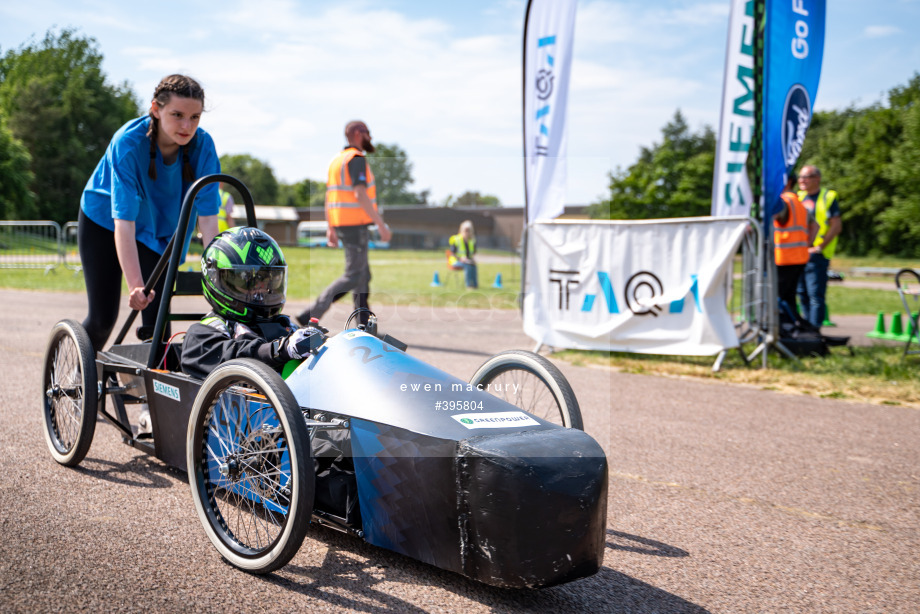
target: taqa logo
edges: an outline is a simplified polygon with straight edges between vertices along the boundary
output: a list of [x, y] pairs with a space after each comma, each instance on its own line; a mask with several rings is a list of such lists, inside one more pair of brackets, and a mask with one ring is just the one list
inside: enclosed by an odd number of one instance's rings
[[658, 303], [660, 298], [664, 293], [664, 288], [659, 278], [651, 272], [642, 271], [633, 275], [628, 281], [624, 293], [628, 308], [636, 315], [651, 315], [656, 317], [664, 308]]
[[541, 100], [545, 100], [549, 98], [552, 93], [554, 77], [552, 71], [549, 69], [542, 69], [538, 71], [536, 78], [536, 89], [537, 97]]
[[[650, 315], [656, 317], [661, 313], [682, 313], [684, 309], [684, 298], [668, 301], [663, 300], [665, 289], [661, 281], [653, 272], [641, 271], [631, 276], [623, 288], [622, 295], [629, 311], [638, 316]], [[578, 270], [550, 269], [548, 279], [549, 283], [556, 286], [559, 311], [568, 311], [572, 305], [572, 297], [582, 284]], [[601, 296], [609, 314], [619, 314], [620, 310], [610, 275], [603, 271], [597, 271], [596, 275], [600, 293], [583, 294], [580, 312], [592, 312], [600, 301], [596, 300]], [[702, 313], [702, 308], [699, 297], [698, 275], [691, 275], [690, 293], [693, 298], [696, 311]], [[584, 284], [590, 283], [590, 278]]]
[[[555, 35], [540, 37], [537, 42], [538, 51], [541, 55], [540, 63], [541, 67], [537, 71], [534, 84], [536, 97], [542, 102], [538, 104], [534, 119], [537, 125], [533, 151], [536, 156], [547, 156], [549, 152], [551, 106], [550, 99], [554, 91], [554, 74], [556, 39]], [[537, 162], [533, 158], [532, 163]]]
[[809, 94], [801, 84], [796, 84], [788, 91], [783, 113], [782, 136], [783, 157], [787, 168], [793, 167], [800, 156], [804, 144], [806, 132], [810, 123], [811, 113]]

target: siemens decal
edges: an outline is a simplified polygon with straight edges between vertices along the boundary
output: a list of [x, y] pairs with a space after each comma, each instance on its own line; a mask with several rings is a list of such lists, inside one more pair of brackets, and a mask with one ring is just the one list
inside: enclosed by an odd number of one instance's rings
[[169, 385], [157, 380], [153, 380], [153, 388], [155, 393], [167, 397], [176, 401], [181, 401], [179, 388]]
[[747, 174], [746, 163], [753, 136], [754, 122], [754, 92], [755, 84], [753, 60], [754, 29], [753, 24], [754, 0], [732, 0], [723, 85], [723, 94], [714, 172], [711, 213], [715, 215], [748, 215], [753, 198]]

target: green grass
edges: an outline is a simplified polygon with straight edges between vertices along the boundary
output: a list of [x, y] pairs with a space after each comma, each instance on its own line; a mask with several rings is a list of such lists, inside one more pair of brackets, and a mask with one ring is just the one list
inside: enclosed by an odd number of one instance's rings
[[[520, 288], [520, 266], [518, 262], [497, 263], [479, 262], [480, 290], [468, 292], [463, 286], [462, 272], [448, 272], [443, 251], [387, 250], [370, 250], [372, 302], [379, 304], [417, 304], [421, 306], [512, 309], [517, 308], [517, 295]], [[330, 283], [342, 274], [344, 263], [343, 251], [338, 249], [316, 249], [288, 247], [283, 250], [289, 265], [288, 299], [305, 301], [314, 298]], [[48, 274], [39, 269], [3, 269], [0, 273], [0, 287], [34, 290], [86, 292], [82, 274], [59, 267]], [[191, 256], [181, 268], [198, 268], [198, 256]], [[482, 256], [499, 256], [508, 259], [509, 253], [485, 250]], [[444, 286], [436, 288], [430, 286], [436, 270]], [[502, 275], [502, 289], [492, 289], [492, 285], [498, 273]]]
[[[737, 351], [729, 351], [719, 373], [712, 373], [713, 357], [696, 357], [645, 355], [615, 352], [568, 350], [553, 355], [577, 365], [593, 364], [605, 366], [623, 372], [694, 378], [750, 385], [763, 389], [805, 394], [821, 398], [830, 398], [891, 405], [904, 405], [920, 407], [920, 356], [902, 358], [903, 346], [875, 346], [847, 348], [833, 348], [827, 357], [800, 357], [801, 366], [774, 353], [768, 356], [769, 370], [748, 368]], [[750, 346], [745, 349], [750, 353], [754, 348]]]
[[826, 302], [832, 320], [835, 315], [846, 315], [875, 314], [880, 310], [889, 315], [893, 312], [904, 310], [900, 297], [892, 281], [891, 290], [881, 290], [862, 288], [846, 288], [832, 282], [828, 284]]
[[7, 255], [15, 255], [27, 253], [34, 254], [56, 254], [58, 251], [58, 242], [47, 238], [41, 234], [36, 234], [18, 233], [14, 234], [0, 231], [0, 256]]
[[[381, 304], [390, 304], [436, 306], [455, 306], [467, 308], [491, 308], [506, 309], [517, 308], [517, 296], [520, 286], [520, 267], [518, 263], [498, 263], [480, 262], [478, 266], [480, 288], [477, 292], [464, 289], [462, 272], [448, 271], [443, 251], [383, 250], [371, 250], [370, 255], [372, 301]], [[342, 250], [295, 248], [286, 248], [285, 254], [289, 264], [288, 294], [290, 298], [307, 299], [315, 297], [332, 281], [342, 273], [344, 260]], [[503, 288], [495, 289], [491, 287], [497, 274], [501, 274]], [[438, 272], [442, 287], [430, 287], [435, 272]], [[509, 254], [500, 252], [486, 252], [487, 255], [500, 255], [505, 259]]]
[[831, 262], [831, 269], [846, 274], [850, 269], [858, 267], [874, 267], [895, 268], [899, 269], [904, 268], [916, 268], [920, 267], [920, 259], [907, 259], [888, 256], [873, 256], [857, 257], [839, 253], [834, 256]]
[[[891, 290], [864, 288], [847, 287], [831, 281], [827, 286], [826, 304], [832, 320], [835, 315], [874, 315], [881, 311], [888, 315], [896, 311], [904, 311], [902, 303], [892, 281]], [[737, 297], [741, 297], [741, 281], [737, 278], [734, 283], [734, 291]]]
[[[454, 306], [479, 308], [517, 309], [517, 292], [520, 288], [520, 262], [497, 263], [479, 262], [480, 290], [474, 293], [463, 289], [462, 273], [447, 271], [443, 251], [393, 250], [370, 250], [373, 301], [379, 304], [416, 304], [428, 306]], [[342, 250], [289, 247], [284, 250], [289, 263], [288, 298], [295, 300], [308, 300], [318, 295], [327, 285], [341, 274], [344, 260]], [[834, 283], [828, 285], [828, 305], [831, 316], [861, 314], [874, 315], [879, 311], [889, 314], [904, 310], [893, 283], [890, 290], [845, 287]], [[0, 287], [39, 290], [85, 292], [82, 275], [59, 267], [46, 275], [42, 269], [3, 269], [0, 273]], [[834, 261], [835, 268], [846, 270], [854, 266], [906, 266], [910, 264], [907, 260], [840, 258], [845, 266], [837, 267], [838, 261]], [[444, 287], [433, 289], [430, 285], [436, 270]], [[503, 288], [494, 290], [491, 286], [499, 272], [502, 276]], [[485, 250], [484, 255], [497, 255], [507, 258], [509, 253]], [[193, 255], [184, 267], [197, 267], [197, 255]], [[740, 282], [736, 281], [736, 292], [740, 291]]]

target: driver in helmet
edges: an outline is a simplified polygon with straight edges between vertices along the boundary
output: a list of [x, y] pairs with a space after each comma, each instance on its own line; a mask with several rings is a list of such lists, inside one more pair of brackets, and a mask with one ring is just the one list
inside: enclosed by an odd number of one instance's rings
[[236, 358], [255, 358], [280, 371], [286, 362], [304, 358], [325, 342], [325, 334], [315, 327], [296, 328], [289, 317], [280, 313], [285, 303], [287, 265], [279, 245], [265, 232], [253, 227], [235, 227], [218, 234], [205, 249], [201, 261], [203, 294], [213, 309], [201, 321], [191, 325], [182, 344], [181, 367], [184, 373], [202, 379], [223, 362]]

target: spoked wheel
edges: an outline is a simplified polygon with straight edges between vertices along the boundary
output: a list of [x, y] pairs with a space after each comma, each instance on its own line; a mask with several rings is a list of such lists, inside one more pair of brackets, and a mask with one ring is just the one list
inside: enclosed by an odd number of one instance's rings
[[268, 573], [283, 566], [296, 554], [306, 535], [313, 508], [315, 480], [309, 436], [303, 415], [290, 390], [278, 374], [265, 364], [251, 359], [237, 359], [220, 366], [205, 380], [194, 402], [188, 429], [187, 467], [193, 497], [199, 517], [210, 540], [225, 559], [236, 567], [251, 573]]
[[542, 419], [570, 428], [583, 429], [581, 413], [573, 390], [564, 376], [555, 365], [545, 358], [532, 352], [521, 350], [509, 350], [495, 355], [482, 364], [470, 380], [471, 385], [479, 385], [492, 394]]
[[81, 324], [72, 320], [62, 320], [54, 326], [44, 358], [42, 380], [42, 408], [45, 424], [45, 437], [52, 456], [59, 463], [66, 466], [76, 466], [85, 458], [93, 439], [96, 423], [98, 391], [97, 373], [94, 352], [87, 333]]

